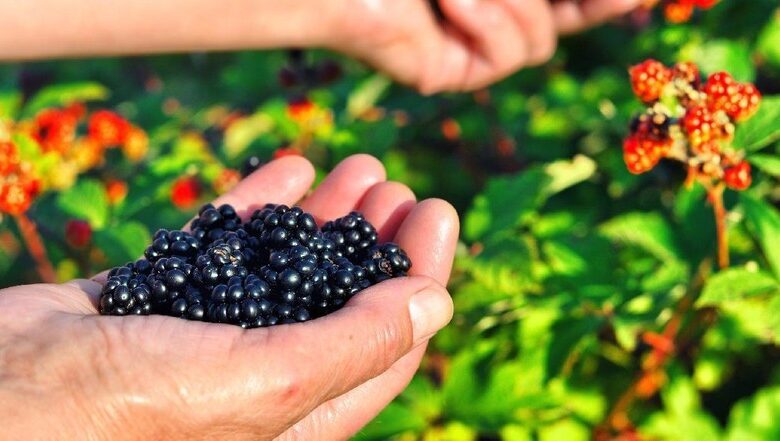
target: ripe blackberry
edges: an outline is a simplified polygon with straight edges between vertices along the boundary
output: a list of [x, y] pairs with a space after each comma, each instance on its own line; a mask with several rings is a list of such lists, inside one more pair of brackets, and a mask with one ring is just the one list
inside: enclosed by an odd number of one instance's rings
[[395, 243], [385, 243], [385, 244], [373, 247], [368, 254], [369, 258], [364, 261], [363, 265], [372, 283], [377, 283], [392, 278], [406, 276], [412, 265], [411, 261], [403, 249]]
[[199, 241], [189, 233], [177, 230], [171, 231], [160, 229], [155, 233], [152, 244], [144, 250], [144, 255], [150, 262], [154, 263], [160, 259], [166, 257], [178, 257], [184, 260], [191, 260], [198, 252], [200, 245]]
[[138, 315], [147, 315], [152, 312], [151, 301], [151, 291], [146, 279], [151, 271], [151, 265], [145, 258], [121, 267], [114, 268], [109, 272], [107, 281], [102, 289], [99, 301], [99, 313], [106, 315], [115, 315], [120, 316], [133, 314]]
[[169, 258], [161, 258], [155, 263], [151, 274], [148, 278], [148, 283], [151, 288], [151, 293], [152, 305], [154, 312], [162, 314], [171, 314], [172, 308], [172, 304], [178, 299], [184, 297], [190, 299], [186, 296], [193, 293], [196, 288], [193, 284], [193, 273], [196, 269], [193, 265], [178, 257], [171, 257]]
[[337, 258], [333, 262], [327, 261], [322, 262], [321, 268], [325, 270], [326, 278], [321, 288], [315, 297], [314, 307], [319, 315], [323, 315], [338, 309], [346, 303], [349, 299], [360, 291], [370, 286], [369, 275], [364, 267], [355, 264], [345, 258]]
[[254, 213], [247, 228], [249, 233], [258, 239], [260, 247], [269, 251], [305, 244], [317, 234], [317, 226], [313, 216], [305, 212], [299, 207], [289, 207], [285, 205], [276, 205], [270, 204]]
[[245, 243], [237, 237], [229, 237], [225, 239], [220, 239], [209, 247], [204, 254], [197, 257], [194, 278], [201, 285], [207, 287], [212, 287], [220, 283], [225, 283], [233, 277], [237, 276], [242, 277], [246, 277], [248, 273], [247, 265], [252, 261], [251, 252], [245, 247]]
[[330, 263], [326, 260], [320, 260], [317, 255], [306, 247], [298, 245], [287, 249], [272, 252], [269, 258], [269, 263], [261, 268], [259, 272], [260, 276], [275, 292], [278, 303], [306, 307], [313, 303], [313, 298], [317, 297], [327, 280], [327, 271], [322, 266], [322, 262]]
[[325, 223], [322, 228], [323, 235], [334, 242], [337, 251], [346, 257], [363, 254], [377, 243], [377, 233], [374, 227], [367, 221], [361, 213], [354, 211], [345, 216], [329, 222]]
[[270, 299], [271, 290], [268, 284], [254, 274], [244, 276], [235, 276], [223, 284], [218, 284], [211, 290], [206, 314], [206, 318], [209, 322], [234, 324], [247, 328], [267, 326], [279, 320], [272, 316], [276, 305]]
[[200, 209], [199, 215], [191, 224], [192, 233], [195, 238], [201, 241], [203, 245], [207, 245], [221, 237], [226, 231], [235, 231], [241, 229], [241, 220], [232, 206], [226, 204], [219, 207], [215, 207], [211, 204], [207, 204]]
[[176, 298], [171, 304], [170, 311], [166, 313], [175, 317], [201, 321], [205, 320], [206, 308], [206, 298], [202, 289], [188, 284], [183, 294]]

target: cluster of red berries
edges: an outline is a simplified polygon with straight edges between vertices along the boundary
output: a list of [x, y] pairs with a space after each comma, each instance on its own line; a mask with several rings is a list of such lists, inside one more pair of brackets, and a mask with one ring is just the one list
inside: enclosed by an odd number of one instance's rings
[[624, 159], [629, 170], [636, 174], [648, 172], [663, 158], [678, 160], [688, 164], [690, 182], [696, 179], [717, 182], [721, 181], [731, 188], [742, 191], [751, 185], [751, 171], [749, 163], [744, 160], [744, 152], [738, 151], [731, 145], [735, 129], [735, 124], [747, 120], [755, 114], [761, 102], [761, 95], [753, 84], [737, 82], [731, 75], [725, 72], [714, 73], [703, 82], [697, 65], [689, 62], [677, 64], [670, 68], [655, 60], [649, 59], [629, 69], [633, 91], [647, 106], [646, 110], [632, 121], [630, 135], [624, 140]]
[[41, 184], [34, 171], [32, 164], [22, 160], [15, 144], [9, 141], [0, 142], [0, 212], [16, 215], [24, 213], [32, 203], [34, 199], [40, 192]]
[[710, 9], [720, 2], [718, 0], [646, 0], [644, 4], [644, 9], [648, 11], [660, 3], [663, 9], [664, 16], [669, 22], [676, 23], [680, 23], [687, 22], [692, 16], [696, 8], [703, 9]]
[[[66, 157], [75, 159], [81, 169], [88, 169], [98, 164], [102, 160], [104, 149], [119, 147], [129, 160], [138, 161], [146, 155], [148, 148], [148, 139], [145, 132], [114, 112], [106, 110], [98, 110], [88, 116], [85, 107], [81, 104], [75, 104], [65, 108], [46, 109], [40, 112], [28, 126], [31, 135], [38, 142], [42, 152], [56, 152]], [[80, 123], [86, 118], [86, 136], [81, 138], [77, 137]]]
[[[125, 156], [132, 161], [138, 161], [146, 155], [148, 148], [148, 138], [145, 132], [116, 113], [105, 110], [99, 110], [89, 114], [83, 104], [78, 103], [62, 108], [51, 108], [40, 111], [33, 119], [9, 123], [0, 142], [0, 212], [16, 215], [26, 212], [36, 197], [47, 189], [61, 190], [72, 186], [79, 174], [103, 163], [105, 150], [109, 148], [121, 148]], [[17, 135], [32, 141], [37, 145], [37, 151], [19, 150]], [[118, 187], [113, 190], [117, 203], [126, 193], [126, 184], [123, 189]], [[84, 134], [79, 133], [82, 126]]]

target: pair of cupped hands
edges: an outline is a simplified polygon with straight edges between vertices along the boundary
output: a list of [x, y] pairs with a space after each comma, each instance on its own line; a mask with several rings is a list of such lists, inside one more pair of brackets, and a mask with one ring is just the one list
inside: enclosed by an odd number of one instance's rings
[[166, 316], [99, 316], [96, 307], [104, 274], [92, 280], [75, 280], [67, 283], [19, 286], [0, 291], [0, 413], [3, 423], [0, 439], [249, 439], [334, 440], [347, 438], [366, 424], [407, 385], [419, 365], [429, 339], [452, 318], [452, 304], [445, 288], [451, 269], [459, 228], [457, 214], [447, 202], [433, 199], [417, 202], [411, 190], [402, 183], [387, 181], [382, 163], [365, 154], [346, 158], [310, 193], [315, 174], [312, 165], [302, 157], [285, 157], [266, 164], [214, 203], [232, 203], [242, 216], [267, 203], [298, 204], [322, 222], [358, 209], [377, 227], [380, 240], [400, 243], [414, 263], [409, 277], [386, 281], [361, 292], [339, 311], [311, 322], [247, 330], [236, 326], [188, 321]]

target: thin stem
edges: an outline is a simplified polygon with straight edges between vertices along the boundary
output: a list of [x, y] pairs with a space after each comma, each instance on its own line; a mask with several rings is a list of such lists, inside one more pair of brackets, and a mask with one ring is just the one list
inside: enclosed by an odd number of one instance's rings
[[730, 263], [728, 241], [728, 232], [726, 222], [727, 213], [723, 202], [724, 186], [721, 184], [709, 190], [709, 198], [712, 204], [715, 217], [717, 233], [718, 264], [721, 269], [729, 268]]
[[52, 283], [56, 282], [56, 273], [50, 260], [47, 255], [46, 250], [36, 225], [26, 214], [21, 214], [14, 217], [19, 229], [21, 235], [27, 246], [28, 251], [36, 263], [36, 269], [42, 281], [46, 283]]

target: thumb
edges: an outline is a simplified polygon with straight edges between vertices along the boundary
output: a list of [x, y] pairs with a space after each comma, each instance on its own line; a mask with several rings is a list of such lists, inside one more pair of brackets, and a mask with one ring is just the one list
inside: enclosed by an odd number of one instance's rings
[[276, 377], [277, 392], [287, 408], [296, 413], [298, 418], [303, 417], [320, 404], [344, 393], [383, 373], [413, 348], [424, 342], [451, 320], [453, 310], [452, 301], [445, 288], [432, 279], [425, 277], [410, 277], [390, 280], [374, 286], [358, 294], [340, 310], [328, 316], [306, 323], [264, 329], [257, 333], [247, 332], [241, 345], [246, 347], [234, 353], [246, 354], [243, 362], [251, 366], [268, 365], [268, 353], [281, 355], [273, 357], [275, 366], [269, 366]]

